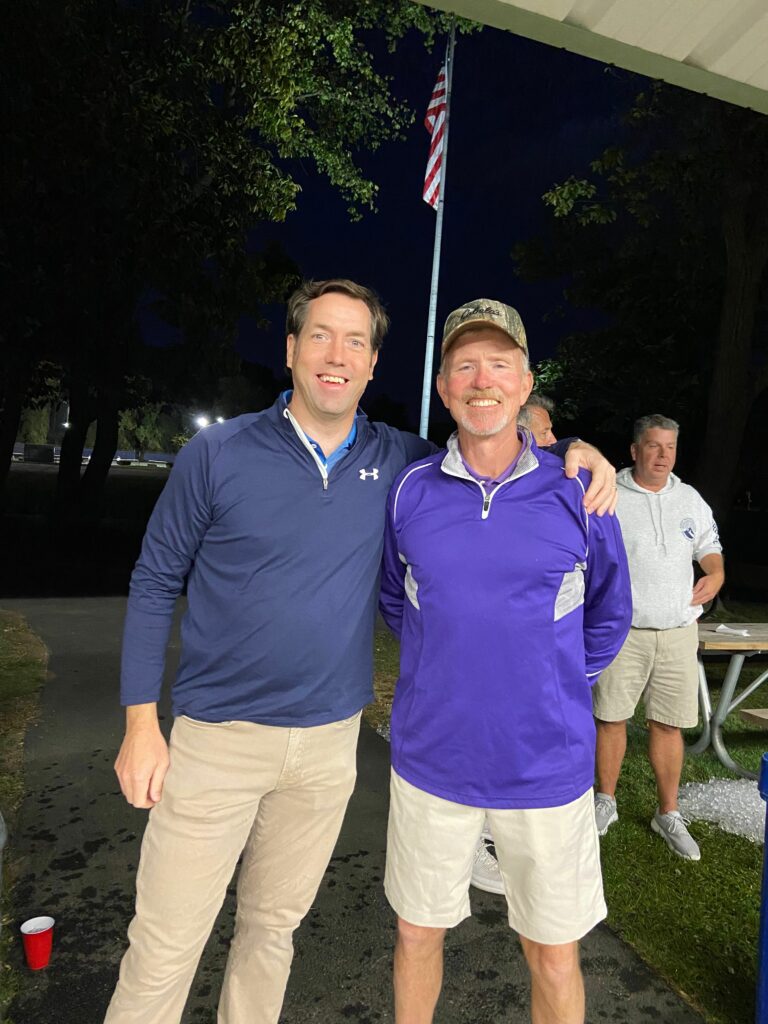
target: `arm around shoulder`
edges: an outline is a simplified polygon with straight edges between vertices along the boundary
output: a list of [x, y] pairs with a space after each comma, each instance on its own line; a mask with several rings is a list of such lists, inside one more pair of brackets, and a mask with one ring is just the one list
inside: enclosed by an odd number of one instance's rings
[[613, 516], [617, 501], [616, 470], [597, 448], [578, 438], [569, 438], [551, 445], [548, 450], [564, 460], [566, 477], [576, 477], [580, 468], [591, 472], [591, 480], [584, 496], [584, 505], [588, 513], [594, 512], [601, 517], [607, 512]]
[[437, 445], [427, 439], [409, 432], [401, 431], [400, 434], [405, 447], [407, 464], [414, 462], [433, 454], [439, 450]]

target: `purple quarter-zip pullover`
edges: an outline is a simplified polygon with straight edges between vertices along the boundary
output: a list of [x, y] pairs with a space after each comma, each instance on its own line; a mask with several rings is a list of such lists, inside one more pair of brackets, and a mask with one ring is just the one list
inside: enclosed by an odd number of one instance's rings
[[588, 474], [566, 479], [561, 461], [538, 449], [527, 432], [523, 432], [524, 448], [507, 479], [483, 487], [463, 465], [455, 434], [445, 450], [410, 466], [396, 480], [389, 495], [380, 605], [384, 618], [401, 641], [401, 663], [391, 722], [392, 760], [395, 771], [412, 785], [445, 799], [490, 809], [561, 806], [581, 796], [593, 784], [595, 735], [589, 685], [616, 656], [628, 632], [631, 615], [631, 593], [625, 553], [617, 518], [586, 515], [582, 502]]

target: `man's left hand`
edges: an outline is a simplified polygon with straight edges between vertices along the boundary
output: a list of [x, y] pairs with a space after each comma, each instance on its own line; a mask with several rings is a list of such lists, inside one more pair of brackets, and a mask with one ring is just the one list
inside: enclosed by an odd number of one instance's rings
[[718, 593], [722, 586], [724, 581], [724, 574], [720, 573], [714, 573], [701, 577], [694, 587], [692, 594], [691, 605], [703, 605], [713, 600]]
[[691, 605], [702, 605], [714, 599], [724, 583], [725, 578], [723, 557], [721, 553], [712, 552], [698, 559], [701, 568], [705, 574], [696, 584], [692, 592]]
[[575, 440], [569, 447], [565, 456], [565, 474], [573, 479], [581, 468], [589, 470], [593, 476], [584, 498], [584, 505], [588, 513], [596, 512], [597, 516], [602, 516], [607, 512], [613, 516], [617, 503], [616, 470], [597, 448], [581, 440]]

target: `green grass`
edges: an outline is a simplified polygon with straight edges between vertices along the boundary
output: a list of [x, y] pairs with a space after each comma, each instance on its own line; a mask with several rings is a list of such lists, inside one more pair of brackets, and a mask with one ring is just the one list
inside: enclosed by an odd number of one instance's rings
[[399, 672], [399, 644], [387, 630], [375, 633], [374, 644], [374, 702], [366, 707], [363, 713], [365, 721], [375, 729], [389, 724], [395, 686]]
[[[654, 779], [646, 754], [647, 736], [642, 709], [637, 710], [629, 735], [618, 795], [621, 827], [611, 828], [602, 841], [602, 855], [609, 924], [656, 970], [689, 999], [712, 1024], [750, 1024], [754, 1019], [757, 950], [763, 849], [744, 838], [725, 833], [710, 823], [695, 822], [691, 828], [702, 850], [702, 861], [688, 864], [673, 855], [648, 829], [656, 804]], [[757, 772], [768, 743], [768, 732], [741, 719], [737, 710], [727, 718], [723, 730], [727, 748], [741, 765]], [[710, 752], [686, 758], [681, 783], [705, 782], [713, 778], [735, 778]], [[730, 601], [711, 618], [727, 622], [768, 621], [768, 605]], [[705, 664], [713, 708], [717, 705], [728, 659], [705, 657]], [[746, 661], [737, 691], [766, 669], [765, 661]], [[768, 694], [763, 688], [745, 700], [743, 707], [765, 707]], [[687, 742], [696, 740], [699, 729], [685, 731]]]
[[[645, 727], [631, 729], [618, 794], [620, 821], [600, 840], [609, 925], [638, 951], [642, 958], [701, 1010], [707, 1020], [721, 1024], [747, 1024], [754, 1019], [754, 993], [756, 978], [756, 956], [763, 849], [745, 839], [722, 832], [712, 824], [696, 822], [690, 827], [702, 849], [702, 861], [687, 863], [670, 852], [648, 827], [656, 805], [654, 778], [646, 754]], [[686, 759], [682, 782], [705, 781], [713, 777], [733, 777], [709, 754]], [[741, 756], [741, 748], [734, 742], [732, 750]]]
[[11, 468], [3, 497], [3, 513], [0, 522], [3, 537], [12, 539], [13, 557], [5, 556], [2, 593], [30, 597], [79, 594], [123, 594], [127, 592], [129, 578], [139, 553], [144, 528], [168, 475], [168, 470], [114, 467], [109, 473], [99, 505], [101, 517], [98, 522], [76, 517], [66, 523], [54, 518], [58, 466], [14, 464]]
[[[629, 731], [627, 753], [618, 790], [620, 821], [601, 841], [604, 881], [609, 914], [608, 923], [651, 966], [701, 1012], [711, 1024], [750, 1024], [754, 1019], [754, 1000], [763, 848], [707, 823], [696, 822], [691, 828], [702, 848], [702, 861], [690, 864], [674, 856], [648, 826], [656, 805], [654, 777], [647, 759], [644, 716], [640, 708]], [[375, 702], [366, 712], [366, 720], [377, 726], [388, 721], [398, 670], [398, 644], [388, 633], [375, 636]], [[738, 761], [757, 772], [763, 751], [768, 749], [768, 733], [743, 721], [735, 711], [726, 721], [724, 731], [728, 748]], [[682, 783], [733, 777], [711, 753], [686, 758]], [[731, 602], [714, 616], [720, 621], [768, 621], [768, 605]], [[714, 707], [728, 660], [707, 658], [705, 662]], [[742, 678], [746, 682], [757, 676], [767, 665], [746, 663]], [[768, 692], [757, 691], [743, 705], [756, 707], [768, 704]], [[690, 743], [699, 732], [693, 729], [685, 736]]]
[[[108, 474], [101, 499], [101, 510], [104, 518], [121, 521], [129, 520], [144, 524], [150, 515], [158, 496], [168, 478], [168, 469], [158, 467], [146, 468], [112, 467]], [[27, 464], [12, 464], [5, 487], [4, 496], [4, 511], [10, 514], [46, 516], [54, 512], [58, 466]]]
[[[0, 611], [0, 809], [10, 831], [17, 811], [24, 794], [23, 763], [23, 746], [26, 729], [37, 713], [38, 704], [37, 694], [45, 676], [47, 661], [46, 648], [20, 616]], [[16, 940], [12, 910], [13, 867], [6, 855], [4, 859], [3, 899], [1, 908], [3, 929], [0, 938], [0, 1020], [6, 1020], [5, 1011], [18, 988], [19, 978], [10, 965], [8, 953], [11, 942]]]

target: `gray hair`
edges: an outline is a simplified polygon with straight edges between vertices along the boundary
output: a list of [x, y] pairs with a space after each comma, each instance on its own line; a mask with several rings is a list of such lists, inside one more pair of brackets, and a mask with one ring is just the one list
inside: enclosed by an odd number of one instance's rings
[[530, 410], [535, 407], [544, 409], [551, 417], [554, 413], [555, 408], [555, 404], [553, 400], [547, 396], [537, 392], [531, 393], [526, 402], [520, 409], [518, 413], [517, 422], [520, 425], [531, 429], [533, 424]]
[[647, 430], [656, 428], [673, 431], [678, 435], [680, 427], [678, 423], [670, 418], [660, 414], [652, 414], [641, 417], [635, 421], [633, 431], [633, 443], [638, 444]]

